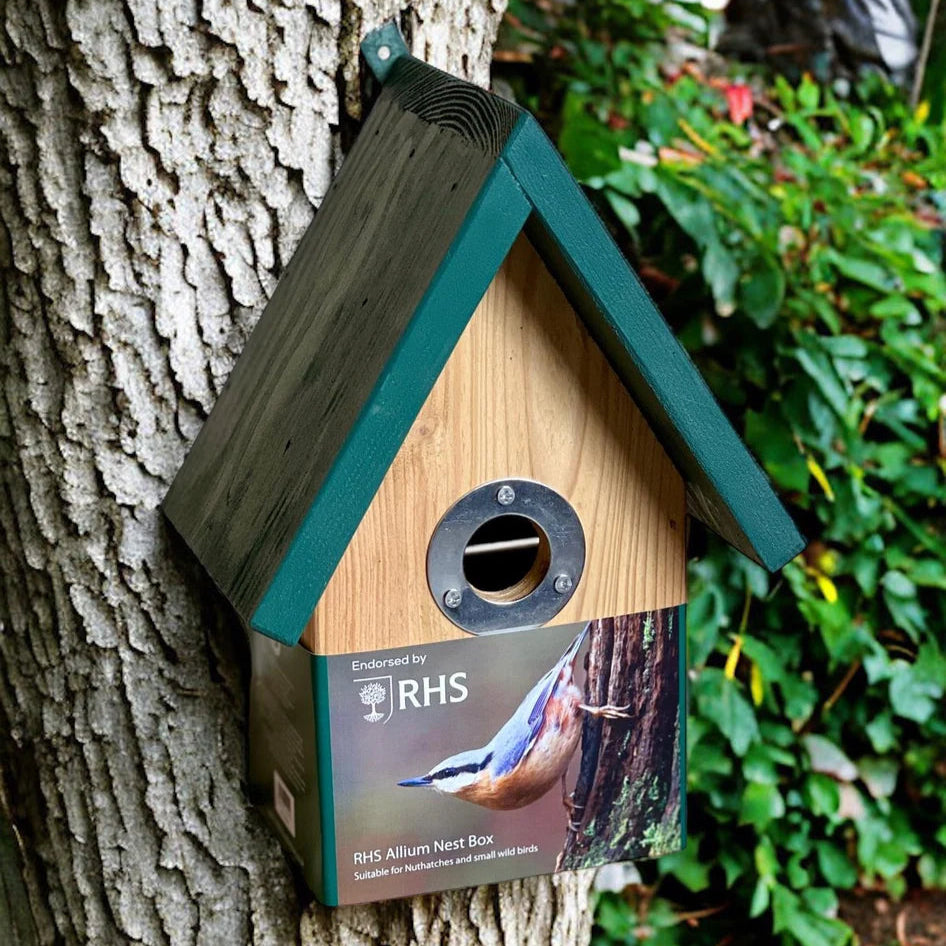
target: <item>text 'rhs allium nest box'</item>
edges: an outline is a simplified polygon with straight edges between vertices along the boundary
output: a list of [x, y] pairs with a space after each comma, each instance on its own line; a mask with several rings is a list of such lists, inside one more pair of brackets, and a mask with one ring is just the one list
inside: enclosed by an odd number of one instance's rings
[[535, 120], [516, 106], [411, 58], [394, 26], [369, 35], [362, 50], [384, 87], [324, 204], [303, 239], [165, 501], [167, 515], [236, 609], [252, 637], [250, 772], [252, 788], [321, 900], [331, 905], [409, 895], [674, 852], [684, 844], [684, 631], [686, 515], [696, 516], [751, 558], [775, 570], [800, 551], [804, 541]]

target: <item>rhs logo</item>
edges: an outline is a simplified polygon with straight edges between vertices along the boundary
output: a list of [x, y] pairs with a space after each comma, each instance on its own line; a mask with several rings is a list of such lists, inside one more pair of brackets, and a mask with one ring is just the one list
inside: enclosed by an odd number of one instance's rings
[[381, 722], [386, 725], [393, 714], [394, 705], [392, 695], [392, 676], [361, 678], [353, 681], [357, 684], [362, 684], [357, 692], [363, 706], [371, 708], [369, 713], [362, 715], [364, 719], [372, 723]]
[[387, 724], [395, 710], [426, 709], [431, 707], [464, 702], [468, 698], [469, 690], [466, 684], [467, 675], [465, 670], [448, 675], [444, 674], [435, 677], [425, 676], [419, 679], [408, 678], [398, 679], [396, 689], [392, 676], [353, 679], [362, 706], [369, 708], [369, 712], [362, 715], [367, 722]]

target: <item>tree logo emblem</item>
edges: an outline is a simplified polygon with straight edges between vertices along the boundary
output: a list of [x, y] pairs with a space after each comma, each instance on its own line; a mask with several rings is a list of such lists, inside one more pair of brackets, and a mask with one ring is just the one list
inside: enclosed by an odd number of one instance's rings
[[363, 719], [371, 723], [379, 723], [386, 724], [393, 714], [392, 679], [389, 675], [385, 677], [363, 678], [354, 680], [355, 685], [360, 684], [357, 692], [362, 706], [369, 708], [369, 712], [363, 714]]
[[367, 706], [371, 705], [371, 712], [363, 717], [370, 722], [376, 722], [383, 718], [383, 713], [377, 712], [376, 708], [377, 704], [381, 703], [385, 700], [387, 693], [386, 688], [379, 682], [371, 682], [364, 685], [361, 689], [359, 695], [362, 703]]

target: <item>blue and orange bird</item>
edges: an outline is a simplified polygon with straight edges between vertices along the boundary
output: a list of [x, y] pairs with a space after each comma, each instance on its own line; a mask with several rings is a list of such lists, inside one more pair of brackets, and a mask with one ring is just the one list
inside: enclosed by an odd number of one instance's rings
[[536, 801], [560, 780], [564, 789], [565, 774], [580, 739], [582, 711], [609, 718], [627, 718], [626, 707], [591, 707], [582, 703], [582, 694], [574, 680], [575, 662], [591, 625], [586, 625], [557, 662], [532, 688], [509, 719], [485, 746], [455, 754], [438, 763], [425, 775], [403, 780], [397, 784], [406, 787], [427, 787], [491, 809], [506, 810], [521, 808]]

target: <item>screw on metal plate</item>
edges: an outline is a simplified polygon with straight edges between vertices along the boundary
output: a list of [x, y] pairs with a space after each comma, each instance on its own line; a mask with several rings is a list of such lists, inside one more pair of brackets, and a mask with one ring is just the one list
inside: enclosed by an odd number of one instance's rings
[[452, 588], [445, 592], [443, 598], [444, 604], [447, 608], [454, 609], [458, 608], [462, 601], [462, 591]]
[[516, 496], [515, 491], [510, 485], [506, 484], [501, 486], [496, 493], [496, 499], [499, 504], [505, 506], [511, 505], [515, 500]]
[[571, 577], [565, 574], [557, 575], [554, 581], [554, 589], [557, 594], [563, 595], [568, 593], [573, 588], [573, 581]]

